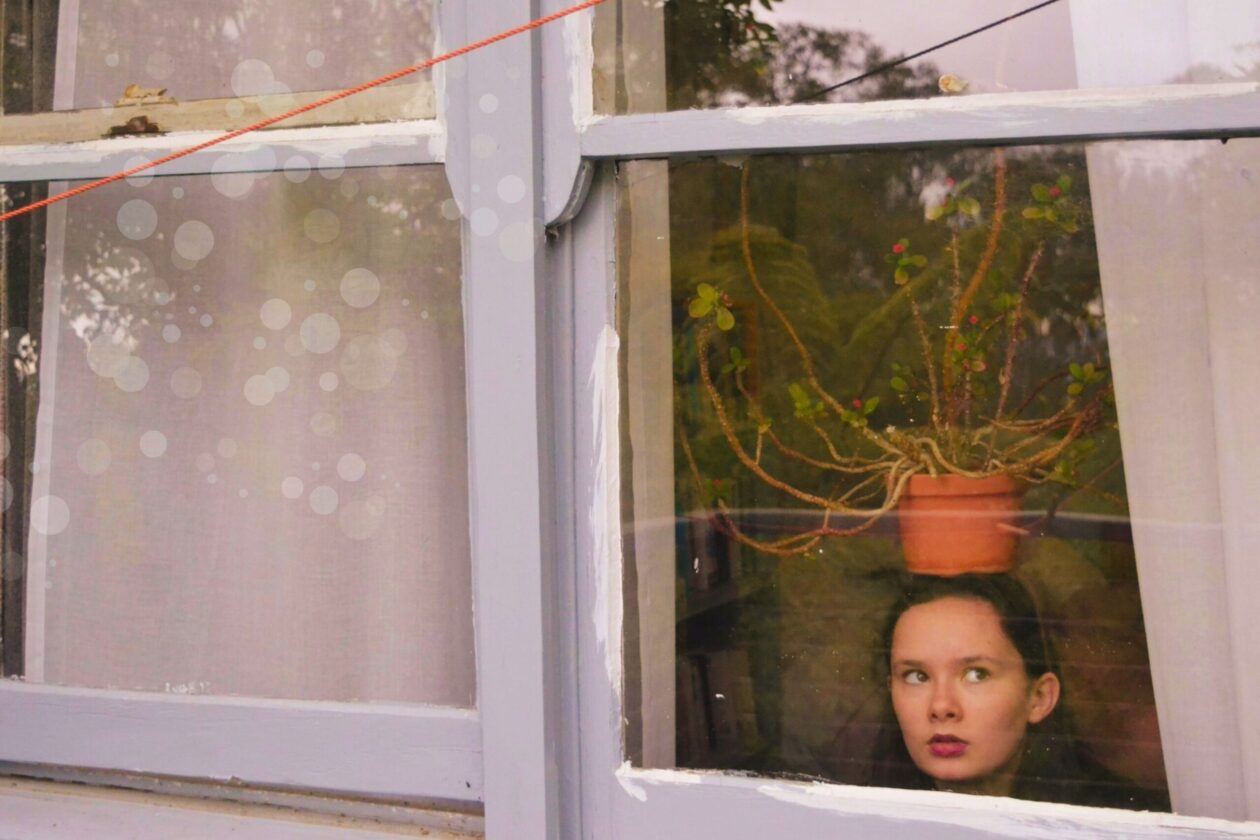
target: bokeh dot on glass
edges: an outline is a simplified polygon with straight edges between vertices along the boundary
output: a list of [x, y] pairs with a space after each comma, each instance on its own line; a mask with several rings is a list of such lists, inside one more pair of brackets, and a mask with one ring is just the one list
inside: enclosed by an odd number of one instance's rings
[[168, 445], [167, 437], [162, 432], [155, 430], [148, 430], [142, 434], [139, 440], [139, 447], [142, 453], [147, 457], [151, 459], [161, 458], [165, 453]]
[[304, 319], [299, 330], [302, 346], [306, 351], [316, 354], [325, 354], [334, 350], [340, 341], [341, 335], [341, 329], [337, 319], [326, 313], [315, 313]]
[[337, 466], [338, 475], [347, 482], [356, 482], [363, 478], [366, 472], [367, 464], [361, 456], [355, 453], [347, 453], [339, 458]]
[[360, 267], [349, 270], [342, 278], [340, 288], [342, 298], [350, 306], [356, 308], [365, 308], [375, 303], [381, 293], [381, 284], [377, 275], [367, 268]]
[[310, 492], [308, 499], [309, 504], [312, 511], [322, 516], [330, 515], [336, 511], [339, 503], [339, 497], [335, 489], [326, 485], [319, 485]]
[[252, 406], [263, 407], [269, 405], [273, 400], [276, 393], [274, 385], [266, 375], [253, 375], [246, 380], [243, 390], [245, 398]]
[[260, 318], [263, 325], [269, 329], [276, 331], [280, 330], [289, 324], [292, 316], [292, 308], [284, 299], [273, 298], [266, 301], [260, 308]]

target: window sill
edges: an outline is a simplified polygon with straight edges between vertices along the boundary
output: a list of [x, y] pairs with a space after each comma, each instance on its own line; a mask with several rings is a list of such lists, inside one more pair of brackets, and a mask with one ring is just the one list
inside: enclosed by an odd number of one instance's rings
[[92, 837], [101, 840], [195, 836], [204, 840], [263, 838], [267, 840], [382, 840], [400, 837], [424, 837], [430, 840], [468, 840], [473, 836], [417, 826], [395, 825], [355, 818], [315, 814], [269, 806], [216, 801], [43, 782], [5, 779], [0, 780], [0, 840], [52, 839]]

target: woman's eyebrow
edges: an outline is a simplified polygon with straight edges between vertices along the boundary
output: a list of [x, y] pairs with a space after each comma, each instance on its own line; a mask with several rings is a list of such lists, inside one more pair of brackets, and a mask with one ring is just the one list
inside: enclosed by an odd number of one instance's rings
[[910, 659], [897, 659], [892, 662], [894, 667], [913, 667], [922, 668], [924, 667], [924, 663], [918, 660]]

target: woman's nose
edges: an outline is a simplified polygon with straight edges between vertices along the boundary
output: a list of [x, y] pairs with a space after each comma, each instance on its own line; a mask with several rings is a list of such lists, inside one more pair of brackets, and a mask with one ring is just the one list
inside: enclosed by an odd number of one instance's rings
[[931, 720], [940, 721], [956, 720], [960, 718], [962, 713], [961, 707], [957, 700], [956, 694], [950, 686], [938, 682], [934, 687], [929, 710]]

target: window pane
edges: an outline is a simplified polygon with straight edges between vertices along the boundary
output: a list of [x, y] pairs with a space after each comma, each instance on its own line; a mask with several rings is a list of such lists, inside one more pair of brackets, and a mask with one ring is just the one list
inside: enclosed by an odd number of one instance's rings
[[1177, 0], [1077, 0], [1055, 3], [904, 64], [821, 96], [819, 92], [903, 57], [920, 52], [1038, 4], [1032, 0], [960, 0], [932, 5], [930, 14], [919, 0], [837, 3], [832, 0], [696, 0], [662, 2], [620, 0], [596, 10], [596, 106], [603, 113], [634, 113], [694, 108], [784, 104], [800, 101], [864, 101], [982, 93], [1249, 80], [1260, 78], [1260, 9], [1251, 0], [1225, 0], [1208, 4]]
[[[1211, 423], [1212, 385], [1189, 364], [1208, 355], [1204, 296], [1229, 309], [1249, 304], [1255, 269], [1230, 244], [1254, 242], [1256, 141], [1163, 142], [634, 162], [621, 164], [619, 303], [623, 342], [628, 757], [644, 766], [710, 768], [805, 775], [852, 784], [953, 789], [1122, 808], [1169, 809], [1168, 766], [1223, 789], [1239, 757], [1229, 738], [1188, 733], [1204, 720], [1235, 721], [1228, 621], [1213, 621], [1198, 599], [1224, 569]], [[1168, 407], [1172, 382], [1185, 383], [1186, 410]], [[1157, 716], [1156, 697], [1179, 711], [1173, 719]]]
[[336, 0], [330, 3], [205, 0], [172, 15], [143, 0], [62, 0], [57, 107], [82, 108], [112, 105], [132, 83], [144, 88], [168, 88], [168, 95], [183, 100], [339, 89], [415, 63], [433, 55], [434, 4], [425, 0]]
[[[10, 356], [8, 476], [21, 478], [29, 513], [6, 520], [8, 589], [24, 592], [25, 679], [59, 685], [320, 700], [383, 700], [466, 706], [474, 703], [459, 236], [444, 175], [437, 167], [311, 170], [311, 161], [295, 156], [277, 163], [282, 172], [137, 179], [81, 195], [48, 221], [48, 266], [42, 306], [28, 309], [40, 333]], [[14, 273], [9, 296], [25, 287]]]

